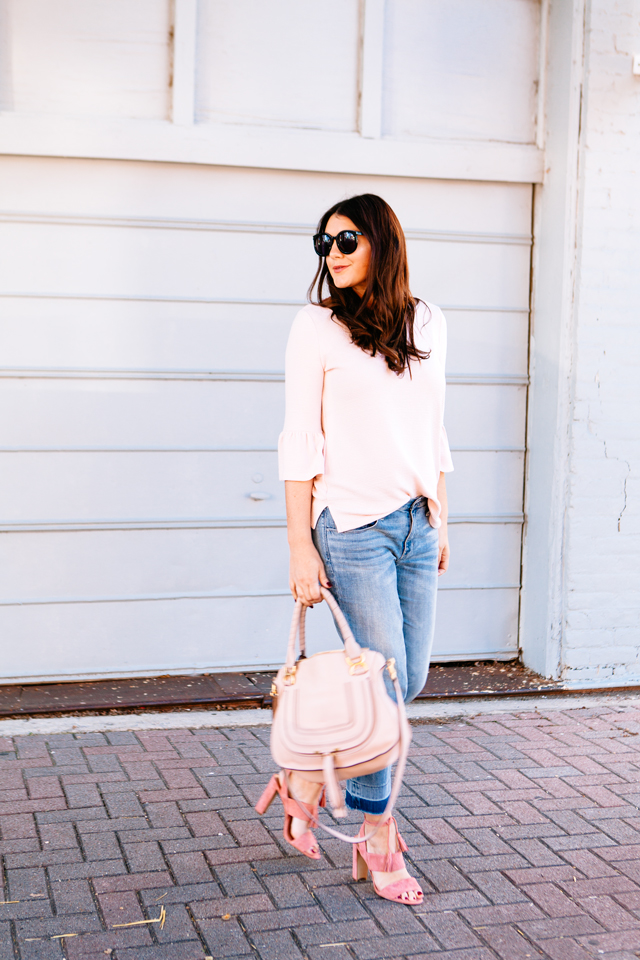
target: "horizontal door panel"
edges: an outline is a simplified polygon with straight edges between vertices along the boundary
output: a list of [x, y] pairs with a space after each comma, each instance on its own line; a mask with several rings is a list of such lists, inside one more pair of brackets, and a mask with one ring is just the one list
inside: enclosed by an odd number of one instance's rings
[[[0, 522], [13, 522], [128, 519], [133, 520], [183, 519], [223, 517], [264, 518], [284, 516], [284, 485], [277, 480], [277, 457], [275, 453], [247, 452], [139, 453], [135, 452], [35, 453], [0, 453], [0, 498], [4, 506]], [[459, 452], [454, 455], [455, 470], [448, 478], [450, 511], [455, 514], [472, 515], [519, 514], [522, 509], [523, 453]], [[256, 503], [254, 498], [264, 494], [269, 498]]]
[[444, 591], [462, 588], [466, 586], [475, 587], [518, 585], [520, 580], [521, 542], [521, 525], [516, 523], [451, 523], [449, 527], [451, 557], [448, 572], [439, 579], [439, 587]]
[[284, 385], [280, 382], [81, 379], [40, 379], [36, 380], [0, 379], [0, 446], [60, 448], [70, 447], [179, 448], [244, 447], [275, 448], [284, 418]]
[[[98, 227], [29, 223], [0, 224], [0, 251], [5, 269], [4, 291], [203, 297], [289, 299], [302, 298], [318, 264], [309, 236], [246, 232], [200, 231], [114, 227]], [[416, 296], [436, 302], [518, 308], [528, 307], [529, 247], [517, 244], [436, 242], [413, 240], [408, 243], [412, 287]]]
[[[438, 595], [435, 637], [432, 653], [432, 661], [439, 662], [493, 658], [513, 659], [517, 656], [518, 642], [519, 588], [510, 589], [440, 590]], [[309, 618], [310, 652], [333, 648], [336, 644], [330, 629], [331, 624], [326, 603], [313, 608]]]
[[450, 374], [526, 376], [528, 371], [528, 343], [529, 321], [528, 312], [513, 313], [469, 312], [449, 309], [446, 313], [448, 336], [447, 369]]
[[[0, 453], [0, 501], [2, 505], [1, 522], [53, 521], [115, 519], [147, 520], [213, 517], [240, 517], [249, 520], [284, 516], [284, 485], [277, 480], [277, 458], [275, 453], [111, 453]], [[270, 498], [257, 501], [249, 496], [253, 494]]]
[[[29, 534], [5, 533], [0, 538], [0, 603], [53, 599], [88, 600], [198, 593], [235, 593], [245, 595], [267, 591], [288, 592], [288, 547], [285, 527], [257, 528], [108, 530], [33, 532]], [[451, 562], [447, 575], [438, 582], [442, 589], [518, 584], [520, 563], [520, 526], [516, 524], [452, 524], [450, 528]]]
[[293, 604], [291, 596], [233, 599], [194, 599], [139, 602], [66, 604], [0, 607], [0, 632], [4, 641], [1, 674], [5, 683], [16, 679], [81, 678], [97, 676], [128, 676], [211, 671], [215, 669], [266, 669], [280, 666], [284, 662]]
[[285, 527], [259, 528], [113, 530], [64, 532], [4, 533], [0, 538], [0, 603], [12, 600], [21, 600], [124, 598], [195, 593], [234, 593], [246, 595], [262, 591], [288, 592], [288, 547]]
[[503, 234], [526, 236], [531, 232], [532, 186], [528, 184], [353, 175], [317, 171], [313, 172], [199, 165], [69, 158], [4, 156], [0, 156], [0, 207], [5, 210], [57, 215], [69, 214], [131, 218], [144, 217], [190, 220], [201, 226], [208, 221], [268, 222], [315, 225], [324, 211], [342, 197], [368, 192], [380, 195], [392, 206], [404, 228]]
[[[274, 447], [284, 419], [284, 390], [281, 382], [79, 379], [0, 380], [0, 446], [84, 447], [188, 447], [243, 446]], [[526, 387], [489, 384], [468, 385], [451, 383], [447, 395], [447, 428], [452, 447], [523, 447]]]
[[517, 308], [527, 309], [529, 294], [530, 253], [528, 246], [511, 244], [493, 244], [448, 242], [444, 243], [409, 240], [407, 244], [412, 291], [416, 297], [440, 304]]
[[498, 449], [505, 447], [523, 447], [525, 440], [526, 387], [517, 385], [479, 384], [465, 384], [453, 383], [448, 386], [446, 398], [446, 417], [449, 442], [454, 447], [492, 447]]
[[228, 370], [282, 372], [287, 338], [292, 321], [299, 307], [287, 304], [215, 303], [109, 300], [33, 298], [0, 298], [0, 366], [30, 368], [151, 371]]
[[498, 516], [520, 514], [523, 508], [524, 454], [515, 452], [463, 452], [459, 451], [453, 454], [454, 472], [446, 475], [450, 514], [469, 516]]
[[[283, 370], [286, 341], [293, 318], [301, 306], [268, 304], [90, 300], [0, 298], [0, 355], [3, 367], [159, 370]], [[447, 369], [450, 375], [526, 375], [528, 358], [528, 313], [498, 313], [445, 310], [448, 329]]]
[[[305, 290], [318, 265], [310, 237], [233, 232], [208, 232], [180, 230], [41, 224], [5, 224], [0, 225], [0, 250], [12, 290], [38, 292], [201, 297], [295, 299]], [[282, 269], [273, 269], [276, 263], [282, 264]]]
[[440, 662], [498, 657], [516, 658], [517, 652], [519, 589], [509, 589], [442, 591], [438, 597], [437, 622], [432, 657], [434, 661]]

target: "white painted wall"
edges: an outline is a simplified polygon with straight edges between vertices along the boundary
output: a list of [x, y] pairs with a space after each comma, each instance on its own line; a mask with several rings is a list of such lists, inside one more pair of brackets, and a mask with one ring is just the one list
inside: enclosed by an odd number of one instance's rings
[[640, 50], [640, 3], [636, 0], [575, 0], [550, 6], [546, 116], [546, 174], [544, 184], [536, 188], [535, 240], [525, 544], [521, 637], [525, 662], [546, 675], [563, 677], [574, 684], [611, 685], [640, 681], [640, 536], [639, 483], [640, 365], [638, 240], [640, 229], [640, 78], [632, 75], [632, 55]]
[[569, 482], [566, 527], [566, 593], [565, 626], [561, 655], [563, 672], [571, 681], [618, 682], [640, 679], [640, 129], [640, 77], [631, 75], [633, 54], [640, 52], [640, 0], [597, 0], [590, 5], [586, 39], [583, 126], [579, 185], [580, 211]]

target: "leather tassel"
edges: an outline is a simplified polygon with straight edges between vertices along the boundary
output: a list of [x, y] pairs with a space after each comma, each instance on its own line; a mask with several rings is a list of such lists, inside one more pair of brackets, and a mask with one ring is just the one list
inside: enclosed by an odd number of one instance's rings
[[344, 801], [335, 770], [333, 754], [327, 754], [323, 756], [323, 770], [326, 788], [333, 813], [337, 818], [346, 817], [347, 813]]

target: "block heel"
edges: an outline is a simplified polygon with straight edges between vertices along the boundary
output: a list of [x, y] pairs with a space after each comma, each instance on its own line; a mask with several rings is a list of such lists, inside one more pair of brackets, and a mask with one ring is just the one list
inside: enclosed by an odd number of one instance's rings
[[353, 849], [353, 879], [357, 881], [362, 880], [368, 880], [369, 870], [366, 862], [361, 855], [358, 849], [358, 846], [354, 844]]
[[279, 783], [276, 776], [273, 775], [254, 808], [261, 816], [266, 813], [278, 792]]

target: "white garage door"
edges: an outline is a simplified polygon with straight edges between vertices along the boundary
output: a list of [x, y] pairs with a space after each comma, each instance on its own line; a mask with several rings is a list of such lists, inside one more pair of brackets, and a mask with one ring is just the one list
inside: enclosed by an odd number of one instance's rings
[[[283, 355], [288, 329], [316, 266], [310, 236], [321, 212], [342, 196], [368, 191], [380, 194], [395, 208], [408, 234], [413, 293], [442, 305], [449, 322], [448, 396], [446, 418], [456, 470], [449, 478], [453, 564], [441, 584], [435, 658], [513, 657], [517, 644], [528, 338], [531, 184], [344, 174], [231, 166], [7, 156], [0, 160], [0, 366], [0, 622], [4, 680], [129, 675], [278, 666], [290, 614], [283, 488], [277, 479], [276, 443], [283, 416]], [[503, 96], [504, 108], [483, 119], [475, 108], [462, 110], [468, 91], [463, 75], [435, 96], [426, 92], [442, 64], [416, 70], [411, 104], [399, 84], [407, 21], [436, 24], [444, 42], [458, 21], [444, 3], [387, 3], [382, 133], [391, 138], [434, 133], [527, 141], [534, 136], [511, 101], [524, 102], [521, 90], [503, 91], [506, 76], [530, 83], [535, 64], [535, 29], [524, 45], [530, 59], [486, 64], [485, 92]], [[352, 130], [358, 121], [356, 103], [329, 111], [327, 96], [286, 96], [284, 74], [262, 100], [236, 86], [236, 100], [221, 102], [218, 90], [241, 42], [260, 48], [260, 4], [200, 3], [200, 84], [194, 100], [201, 122], [304, 125], [305, 107], [315, 129]], [[538, 7], [530, 0], [485, 0], [488, 20], [527, 26]], [[308, 32], [316, 4], [283, 3], [293, 18], [291, 31]], [[314, 646], [334, 642], [326, 611], [319, 607], [311, 616]], [[237, 7], [250, 8], [256, 18], [253, 41], [234, 20]], [[358, 3], [345, 3], [353, 15], [343, 43], [358, 46]], [[43, 95], [29, 75], [15, 98]], [[355, 73], [339, 82], [357, 86]]]

